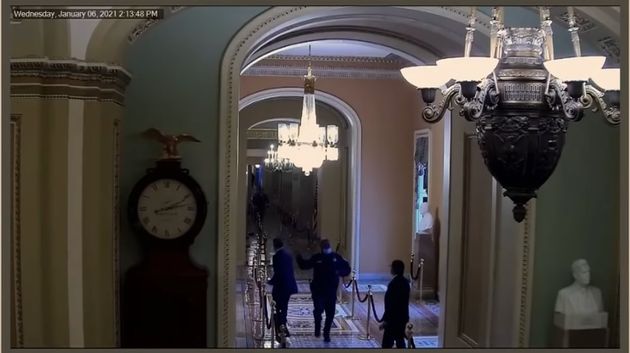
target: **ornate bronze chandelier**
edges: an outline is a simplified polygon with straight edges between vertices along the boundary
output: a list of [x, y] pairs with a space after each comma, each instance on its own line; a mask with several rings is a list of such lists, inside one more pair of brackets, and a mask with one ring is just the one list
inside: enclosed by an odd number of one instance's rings
[[[503, 23], [503, 8], [493, 7], [491, 26], [491, 57], [470, 57], [475, 21], [475, 7], [472, 7], [469, 19], [463, 57], [438, 60], [435, 66], [404, 67], [401, 72], [406, 80], [420, 89], [425, 106], [421, 115], [426, 122], [435, 123], [441, 120], [447, 110], [453, 109], [453, 102], [461, 108], [460, 113], [465, 119], [476, 123], [476, 135], [485, 164], [492, 175], [505, 190], [504, 194], [514, 202], [513, 217], [520, 223], [526, 216], [525, 205], [552, 174], [561, 155], [569, 122], [581, 121], [585, 109], [600, 110], [610, 124], [619, 125], [620, 69], [602, 69], [606, 58], [602, 56], [581, 56], [579, 38], [573, 9], [569, 7], [569, 23], [575, 57], [554, 60], [550, 13], [548, 7], [540, 7], [541, 28], [504, 28]], [[444, 98], [436, 107], [434, 103], [439, 88]], [[440, 88], [453, 79], [457, 82], [444, 90]]]

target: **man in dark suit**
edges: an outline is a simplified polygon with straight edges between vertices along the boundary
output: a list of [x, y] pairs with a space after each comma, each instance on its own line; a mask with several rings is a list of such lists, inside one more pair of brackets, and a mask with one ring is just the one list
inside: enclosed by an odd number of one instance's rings
[[335, 313], [336, 301], [336, 294], [339, 283], [339, 276], [343, 277], [349, 275], [351, 271], [349, 263], [339, 255], [333, 251], [328, 240], [324, 239], [320, 242], [321, 253], [313, 255], [310, 259], [306, 260], [298, 254], [297, 258], [298, 266], [302, 269], [313, 269], [313, 278], [310, 285], [314, 308], [314, 312], [315, 336], [319, 338], [321, 329], [322, 312], [326, 312], [326, 317], [324, 325], [324, 342], [330, 342], [330, 332]]
[[[279, 343], [279, 329], [280, 325], [286, 326], [287, 319], [288, 303], [291, 295], [298, 292], [296, 281], [294, 276], [293, 263], [293, 258], [283, 246], [283, 242], [278, 238], [273, 239], [274, 254], [272, 259], [273, 263], [273, 276], [267, 283], [273, 286], [272, 293], [272, 297], [276, 304], [276, 316], [275, 320], [276, 334], [276, 339]], [[286, 330], [287, 336], [289, 335], [288, 329]]]
[[385, 310], [381, 326], [384, 330], [382, 344], [382, 348], [393, 348], [394, 341], [397, 348], [405, 348], [405, 329], [406, 325], [409, 320], [409, 313], [408, 308], [410, 292], [410, 286], [409, 282], [404, 276], [404, 263], [399, 260], [394, 260], [391, 265], [391, 272], [394, 277], [388, 285], [384, 300]]

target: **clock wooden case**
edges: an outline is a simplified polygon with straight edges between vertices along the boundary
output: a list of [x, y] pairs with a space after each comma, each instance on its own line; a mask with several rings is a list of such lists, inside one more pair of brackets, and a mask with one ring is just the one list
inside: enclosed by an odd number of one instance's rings
[[144, 252], [143, 260], [127, 272], [123, 284], [121, 332], [123, 348], [206, 348], [206, 312], [208, 271], [193, 262], [189, 254], [189, 247], [202, 229], [207, 213], [207, 202], [201, 187], [190, 175], [188, 170], [181, 168], [180, 159], [162, 159], [137, 182], [130, 194], [128, 204], [128, 219], [131, 227], [138, 236]]

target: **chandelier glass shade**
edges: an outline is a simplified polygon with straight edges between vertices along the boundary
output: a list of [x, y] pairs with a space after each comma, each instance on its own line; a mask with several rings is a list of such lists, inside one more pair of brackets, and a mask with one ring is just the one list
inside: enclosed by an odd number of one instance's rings
[[326, 160], [334, 161], [338, 160], [338, 150], [337, 146], [339, 135], [337, 125], [329, 125], [325, 127], [319, 126], [316, 121], [316, 116], [314, 86], [315, 78], [312, 74], [312, 69], [309, 62], [307, 74], [305, 77], [303, 106], [300, 124], [294, 123], [288, 124], [284, 123], [278, 124], [278, 158], [282, 160], [286, 160], [297, 168], [301, 168], [307, 177], [315, 169], [321, 167], [322, 163]]
[[437, 60], [436, 63], [442, 75], [442, 80], [446, 79], [447, 81], [453, 79], [458, 82], [467, 81], [480, 81], [491, 73], [498, 64], [498, 59], [487, 57], [455, 57], [457, 58], [452, 58]]
[[544, 67], [551, 75], [562, 81], [568, 82], [573, 81], [587, 81], [594, 75], [601, 71], [606, 59], [604, 56], [588, 56], [586, 57], [572, 57], [561, 59], [546, 61], [544, 63]]
[[592, 74], [591, 78], [594, 83], [601, 88], [606, 91], [620, 91], [620, 69], [616, 69], [604, 69], [596, 71]]
[[[569, 122], [581, 121], [585, 109], [601, 111], [609, 124], [617, 125], [620, 121], [619, 99], [620, 69], [602, 69], [606, 58], [602, 56], [581, 56], [578, 32], [573, 9], [569, 7], [569, 26], [575, 57], [554, 60], [550, 13], [548, 7], [540, 7], [541, 28], [507, 28], [503, 26], [503, 8], [494, 7], [492, 12], [489, 57], [469, 57], [473, 39], [476, 9], [472, 6], [468, 24], [463, 57], [438, 60], [434, 66], [411, 67], [401, 69], [402, 76], [421, 91], [425, 105], [421, 115], [426, 122], [435, 123], [441, 120], [445, 113], [456, 105], [461, 108], [460, 113], [465, 119], [476, 123], [476, 136], [485, 164], [492, 175], [505, 189], [504, 196], [508, 196], [515, 204], [512, 215], [518, 223], [526, 217], [525, 205], [552, 174], [559, 160]], [[442, 101], [438, 105], [432, 104], [439, 89], [443, 95]], [[456, 80], [455, 84], [442, 90], [441, 84]]]
[[284, 158], [280, 156], [280, 146], [278, 146], [278, 149], [274, 149], [275, 145], [271, 144], [269, 149], [267, 152], [267, 157], [264, 161], [266, 167], [271, 169], [275, 171], [277, 170], [282, 171], [287, 171], [293, 167], [293, 165], [288, 158]]
[[442, 67], [434, 66], [417, 66], [413, 67], [401, 68], [401, 73], [406, 80], [417, 87], [426, 88], [439, 88], [448, 82], [448, 80], [442, 72]]

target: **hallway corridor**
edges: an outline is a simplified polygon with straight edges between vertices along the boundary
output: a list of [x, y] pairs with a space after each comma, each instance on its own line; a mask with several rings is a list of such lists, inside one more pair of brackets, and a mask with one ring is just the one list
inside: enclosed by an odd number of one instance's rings
[[[368, 319], [368, 301], [361, 303], [355, 293], [354, 314], [352, 316], [352, 287], [341, 286], [339, 293], [335, 317], [331, 334], [332, 341], [326, 344], [321, 337], [315, 337], [313, 331], [313, 308], [309, 288], [310, 271], [302, 271], [295, 265], [295, 269], [299, 292], [291, 297], [287, 319], [290, 333], [287, 344], [289, 348], [381, 348], [382, 333], [379, 329], [379, 324], [375, 319], [373, 313], [370, 313], [369, 330], [366, 330]], [[258, 247], [257, 237], [249, 235], [247, 241], [247, 265], [240, 268], [236, 291], [237, 295], [237, 329], [236, 348], [271, 348], [271, 331], [265, 328], [262, 339], [259, 293], [253, 275], [255, 251]], [[430, 301], [421, 302], [416, 300], [412, 292], [409, 308], [416, 348], [436, 348], [438, 343], [437, 332], [440, 308], [438, 303]], [[264, 224], [268, 235], [267, 257], [271, 258], [270, 240], [279, 234], [294, 256], [298, 253], [306, 254], [318, 251], [318, 246], [312, 244], [309, 251], [309, 240], [304, 236], [289, 237], [287, 230], [283, 232], [276, 212], [269, 212]], [[363, 281], [359, 278], [357, 282], [361, 299], [366, 296], [368, 285], [371, 285], [376, 312], [379, 317], [383, 314], [384, 296], [387, 286], [387, 281]], [[349, 278], [344, 278], [344, 284], [348, 284]], [[271, 286], [267, 286], [267, 292], [271, 293]], [[269, 301], [272, 295], [268, 294]]]

